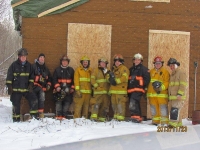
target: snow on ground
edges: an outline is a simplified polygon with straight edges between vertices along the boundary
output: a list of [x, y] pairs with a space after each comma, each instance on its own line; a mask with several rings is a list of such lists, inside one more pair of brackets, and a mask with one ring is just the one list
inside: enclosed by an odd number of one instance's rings
[[[150, 121], [140, 124], [128, 122], [119, 122], [114, 120], [105, 123], [101, 122], [95, 122], [82, 118], [67, 120], [59, 121], [54, 119], [48, 118], [44, 118], [43, 121], [40, 121], [33, 119], [29, 122], [12, 123], [12, 105], [9, 98], [0, 98], [0, 143], [1, 149], [6, 150], [16, 149], [17, 146], [20, 150], [33, 149], [50, 146], [73, 142], [99, 138], [116, 136], [121, 135], [144, 132], [157, 131], [157, 126], [149, 125]], [[185, 125], [191, 125], [191, 121], [187, 121], [186, 118], [183, 123]]]

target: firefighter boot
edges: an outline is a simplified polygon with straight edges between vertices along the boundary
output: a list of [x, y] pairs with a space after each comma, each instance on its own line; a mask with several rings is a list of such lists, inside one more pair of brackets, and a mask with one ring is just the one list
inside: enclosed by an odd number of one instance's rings
[[142, 118], [139, 116], [131, 116], [130, 121], [134, 122], [135, 123], [141, 123], [142, 122]]
[[35, 118], [36, 119], [38, 120], [39, 118], [39, 114], [37, 113], [30, 113], [31, 119]]
[[40, 113], [39, 114], [39, 119], [45, 118], [44, 117], [44, 113], [42, 112]]
[[20, 122], [20, 117], [14, 117], [13, 119], [13, 123], [16, 122]]

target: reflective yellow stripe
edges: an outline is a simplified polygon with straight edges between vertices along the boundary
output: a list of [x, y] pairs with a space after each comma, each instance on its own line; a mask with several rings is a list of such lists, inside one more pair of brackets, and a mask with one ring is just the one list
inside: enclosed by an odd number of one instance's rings
[[105, 122], [106, 120], [106, 118], [103, 118], [99, 117], [98, 120], [102, 122]]
[[117, 83], [118, 84], [122, 83], [121, 82], [120, 78], [115, 78], [115, 79]]
[[97, 86], [98, 88], [98, 84], [96, 82], [93, 86], [96, 88]]
[[95, 118], [96, 119], [97, 118], [97, 114], [91, 114], [91, 118]]
[[158, 81], [162, 83], [163, 83], [163, 82], [157, 79], [151, 79], [150, 82], [152, 82], [152, 83], [156, 81]]
[[5, 82], [8, 83], [12, 84], [12, 81], [8, 80]]
[[81, 93], [91, 93], [91, 90], [80, 90]]
[[38, 113], [38, 110], [30, 110], [32, 111], [28, 111], [33, 114], [34, 113]]
[[102, 83], [107, 82], [106, 79], [99, 79], [95, 81], [98, 83]]
[[162, 91], [163, 90], [165, 90], [166, 89], [163, 83], [161, 86]]
[[117, 120], [124, 120], [125, 117], [123, 116], [117, 116]]
[[160, 117], [153, 117], [152, 120], [159, 121], [160, 119]]
[[29, 76], [29, 73], [19, 73], [21, 74], [17, 73], [13, 73], [14, 76], [19, 76], [17, 75], [22, 76]]
[[18, 92], [27, 92], [29, 90], [27, 89], [15, 89], [14, 87], [13, 91]]
[[79, 86], [75, 86], [75, 90], [79, 90], [81, 88]]
[[166, 117], [161, 117], [160, 120], [163, 121], [168, 121], [170, 120]]
[[128, 80], [128, 76], [127, 73], [123, 73], [122, 76], [125, 76]]
[[158, 94], [154, 93], [156, 94], [151, 93], [147, 93], [147, 97], [157, 97], [164, 98], [168, 98], [168, 94]]
[[32, 79], [30, 79], [29, 82], [34, 82], [34, 80]]
[[[169, 96], [169, 100], [177, 100], [177, 96]], [[186, 99], [186, 96], [181, 96], [181, 99], [184, 100]]]
[[95, 76], [91, 76], [91, 78], [95, 79]]
[[13, 113], [13, 118], [20, 118], [20, 115], [14, 115]]
[[80, 81], [90, 82], [90, 78], [79, 78], [79, 82]]
[[120, 91], [114, 90], [110, 90], [109, 93], [112, 94], [127, 94], [127, 91]]
[[178, 94], [179, 94], [183, 95], [184, 93], [184, 91], [178, 90]]
[[109, 92], [105, 91], [95, 91], [94, 94], [107, 94]]
[[181, 82], [179, 83], [186, 86], [187, 84], [187, 82]]
[[114, 119], [117, 119], [117, 115], [114, 115]]
[[181, 84], [185, 86], [188, 84], [185, 82], [171, 82], [170, 81], [169, 86], [176, 86], [177, 84], [177, 86]]
[[169, 121], [169, 125], [170, 125], [174, 127], [178, 127], [182, 126], [182, 123], [180, 122], [173, 122]]

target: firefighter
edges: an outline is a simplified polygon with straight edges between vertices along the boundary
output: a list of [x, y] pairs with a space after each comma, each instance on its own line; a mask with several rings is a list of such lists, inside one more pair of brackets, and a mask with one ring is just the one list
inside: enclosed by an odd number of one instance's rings
[[186, 79], [186, 75], [183, 71], [179, 69], [180, 64], [176, 59], [172, 58], [170, 58], [167, 65], [169, 66], [172, 72], [170, 76], [169, 89], [168, 88], [169, 98], [169, 109], [170, 115], [169, 126], [176, 127], [182, 126], [182, 118], [183, 106], [186, 99], [186, 88], [187, 84]]
[[56, 105], [56, 119], [60, 120], [65, 119], [67, 118], [68, 114], [69, 107], [73, 100], [74, 84], [74, 69], [71, 67], [69, 65], [70, 60], [66, 54], [60, 58], [60, 66], [55, 69], [53, 76], [53, 83], [54, 87], [53, 94]]
[[21, 98], [24, 97], [28, 100], [30, 108], [30, 114], [32, 118], [37, 116], [38, 114], [38, 110], [37, 106], [38, 106], [37, 102], [37, 98], [33, 92], [33, 88], [34, 76], [32, 65], [27, 61], [27, 57], [28, 53], [26, 49], [24, 48], [22, 48], [18, 50], [18, 59], [12, 63], [7, 72], [6, 84], [8, 88], [8, 94], [12, 96], [10, 96], [10, 101], [12, 102], [13, 108], [13, 122], [19, 122], [20, 120], [20, 110]]
[[163, 66], [164, 62], [160, 56], [156, 56], [154, 59], [153, 64], [154, 64], [154, 68], [150, 70], [150, 75], [151, 79], [147, 90], [147, 97], [148, 97], [151, 110], [152, 118], [152, 124], [157, 125], [167, 125], [169, 120], [168, 117], [168, 107], [167, 109], [168, 103], [168, 95], [169, 77], [169, 72]]
[[110, 96], [108, 95], [109, 85], [108, 81], [106, 80], [106, 76], [108, 69], [107, 67], [108, 63], [107, 59], [103, 57], [98, 60], [98, 68], [92, 71], [91, 78], [91, 82], [93, 90], [93, 96], [90, 100], [91, 110], [91, 117], [89, 117], [93, 120], [98, 120], [103, 122], [106, 121], [106, 118], [109, 111], [110, 100]]
[[44, 118], [44, 106], [45, 96], [45, 92], [50, 90], [52, 79], [49, 69], [46, 67], [45, 62], [45, 56], [42, 52], [35, 61], [34, 65], [33, 63], [34, 77], [35, 75], [34, 82], [34, 86], [33, 91], [37, 97], [38, 101], [38, 108], [39, 118]]
[[138, 123], [142, 121], [142, 116], [141, 112], [140, 101], [141, 97], [145, 94], [145, 87], [146, 89], [150, 81], [150, 76], [149, 69], [143, 66], [142, 61], [143, 63], [143, 56], [140, 54], [138, 53], [133, 56], [133, 66], [129, 69], [130, 73], [129, 79], [128, 82], [128, 92], [130, 104], [129, 102], [129, 108], [131, 115], [131, 121]]
[[127, 88], [128, 82], [129, 72], [128, 68], [124, 65], [124, 59], [122, 55], [120, 54], [115, 54], [114, 57], [114, 63], [111, 71], [109, 71], [107, 76], [106, 77], [110, 84], [109, 93], [111, 96], [111, 100], [112, 106], [114, 113], [114, 117], [112, 118], [119, 120], [119, 121], [123, 121], [125, 118], [125, 113], [127, 98]]
[[74, 105], [75, 103], [74, 112], [74, 118], [79, 118], [83, 116], [83, 117], [88, 118], [89, 103], [91, 96], [91, 85], [90, 80], [92, 69], [91, 71], [90, 64], [90, 59], [87, 57], [89, 56], [83, 56], [80, 61], [81, 65], [75, 70], [74, 79], [75, 90], [74, 97]]

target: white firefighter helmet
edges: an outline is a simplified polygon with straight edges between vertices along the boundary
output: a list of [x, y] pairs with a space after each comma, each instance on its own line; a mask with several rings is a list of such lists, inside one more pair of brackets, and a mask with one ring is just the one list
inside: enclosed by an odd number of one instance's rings
[[143, 60], [143, 56], [139, 53], [138, 53], [133, 56], [133, 60], [136, 59], [138, 59]]

